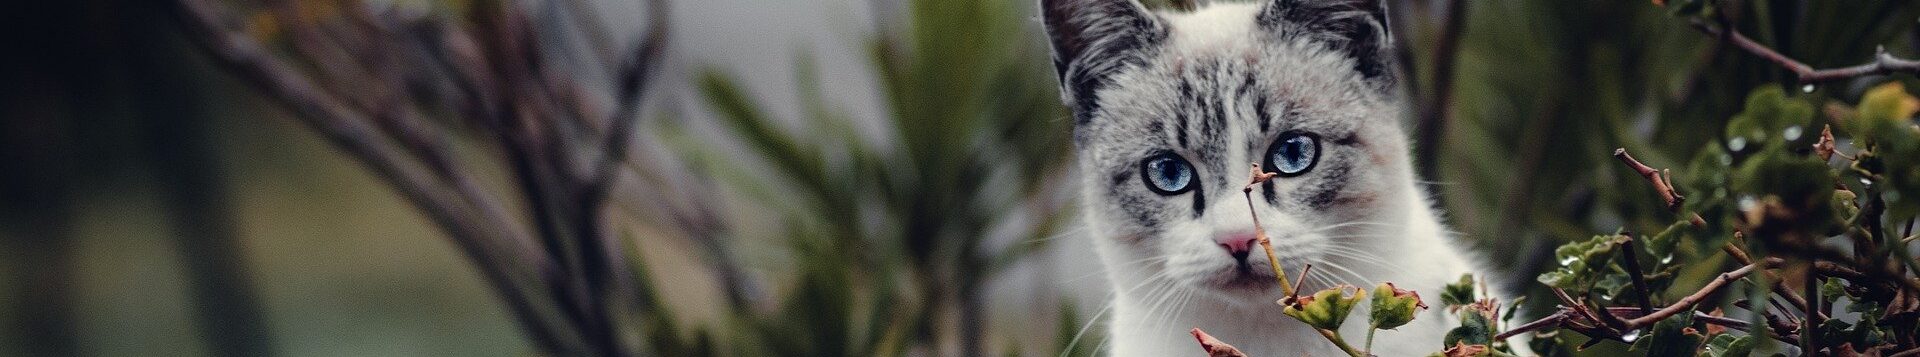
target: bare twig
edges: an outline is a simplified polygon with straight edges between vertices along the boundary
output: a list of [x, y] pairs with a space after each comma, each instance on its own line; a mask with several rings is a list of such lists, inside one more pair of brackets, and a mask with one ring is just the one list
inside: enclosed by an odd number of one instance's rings
[[1635, 244], [1635, 240], [1631, 234], [1623, 234], [1619, 240], [1622, 244], [1621, 249], [1626, 253], [1622, 255], [1623, 266], [1628, 272], [1631, 279], [1630, 282], [1636, 291], [1638, 306], [1643, 314], [1653, 312], [1653, 305], [1648, 287], [1638, 262], [1638, 249]]
[[[1639, 315], [1624, 321], [1621, 328], [1608, 327], [1600, 312], [1612, 317], [1614, 313], [1636, 313], [1639, 308], [1608, 308], [1595, 311], [1569, 296], [1562, 289], [1554, 289], [1556, 296], [1561, 299], [1561, 310], [1540, 319], [1527, 323], [1496, 335], [1495, 340], [1503, 340], [1523, 333], [1565, 326], [1598, 339], [1621, 339], [1620, 332], [1643, 328], [1679, 313], [1695, 309], [1698, 305], [1733, 281], [1741, 279], [1757, 271], [1776, 268], [1785, 262], [1775, 258], [1769, 258], [1758, 264], [1752, 264], [1721, 275], [1695, 292], [1659, 310]], [[1714, 317], [1708, 322], [1732, 326], [1745, 326], [1744, 322], [1733, 322], [1733, 320]]]
[[1876, 49], [1876, 53], [1873, 60], [1867, 63], [1849, 67], [1826, 69], [1818, 69], [1782, 54], [1729, 28], [1716, 28], [1699, 19], [1689, 22], [1697, 30], [1725, 41], [1744, 51], [1759, 57], [1795, 74], [1799, 83], [1819, 83], [1851, 79], [1864, 76], [1906, 72], [1911, 73], [1920, 72], [1920, 61], [1898, 58], [1887, 52], [1883, 46]]
[[394, 185], [396, 190], [447, 231], [454, 241], [475, 264], [542, 349], [553, 351], [567, 351], [557, 336], [557, 327], [550, 325], [525, 294], [525, 269], [539, 258], [498, 254], [512, 250], [500, 248], [498, 234], [507, 231], [475, 216], [474, 209], [447, 188], [435, 183], [432, 175], [391, 142], [382, 139], [379, 130], [367, 122], [367, 118], [312, 82], [294, 66], [276, 57], [258, 40], [247, 34], [227, 27], [239, 22], [204, 0], [178, 0], [173, 9], [193, 41], [224, 65], [255, 86], [294, 110], [295, 116], [340, 148], [356, 157]]
[[645, 87], [652, 73], [664, 62], [662, 57], [666, 47], [669, 26], [665, 14], [668, 10], [665, 0], [650, 0], [648, 33], [637, 47], [637, 52], [622, 66], [618, 93], [620, 107], [616, 110], [604, 135], [604, 144], [600, 153], [601, 159], [593, 166], [582, 195], [585, 200], [604, 201], [605, 192], [619, 171], [618, 163], [624, 160], [639, 119], [638, 108], [644, 98]]
[[1567, 311], [1563, 310], [1537, 320], [1523, 324], [1505, 332], [1500, 333], [1494, 337], [1494, 341], [1501, 341], [1523, 333], [1557, 328], [1570, 317]]
[[1252, 164], [1250, 182], [1243, 189], [1243, 194], [1249, 207], [1253, 222], [1257, 240], [1262, 246], [1269, 260], [1270, 266], [1285, 294], [1286, 298], [1291, 298], [1297, 295], [1297, 292], [1277, 260], [1277, 254], [1273, 247], [1270, 239], [1262, 226], [1251, 197], [1252, 188], [1277, 176], [1275, 173], [1264, 172], [1258, 163]]
[[1784, 263], [1780, 260], [1775, 258], [1769, 258], [1760, 263], [1751, 264], [1728, 273], [1724, 273], [1695, 292], [1658, 311], [1644, 316], [1628, 320], [1629, 325], [1637, 328], [1646, 326], [1677, 313], [1691, 309], [1724, 286], [1733, 281], [1743, 278], [1757, 270], [1775, 268]]
[[1665, 202], [1668, 209], [1676, 212], [1683, 206], [1685, 198], [1676, 191], [1666, 173], [1652, 168], [1640, 162], [1632, 157], [1625, 148], [1617, 148], [1613, 155], [1615, 157], [1649, 181]]
[[[1614, 152], [1615, 157], [1648, 180], [1667, 203], [1668, 209], [1677, 214], [1685, 214], [1690, 224], [1696, 227], [1704, 227], [1707, 223], [1698, 214], [1682, 211], [1684, 198], [1671, 183], [1668, 172], [1654, 169], [1635, 159], [1622, 147]], [[1780, 283], [1783, 281], [1770, 272], [1761, 271], [1770, 283], [1772, 291], [1786, 299], [1800, 309], [1810, 314], [1821, 314], [1820, 312], [1809, 310], [1808, 301]], [[1744, 235], [1736, 230], [1734, 240], [1724, 243], [1721, 249], [1741, 264], [1751, 265], [1756, 263], [1747, 253], [1736, 244]]]

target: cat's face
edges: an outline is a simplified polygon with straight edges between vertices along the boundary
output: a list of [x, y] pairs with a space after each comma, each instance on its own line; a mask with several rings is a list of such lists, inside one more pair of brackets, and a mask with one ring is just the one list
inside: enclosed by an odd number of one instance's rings
[[[1131, 0], [1043, 0], [1065, 98], [1076, 114], [1075, 138], [1091, 228], [1110, 267], [1136, 271], [1142, 280], [1164, 279], [1232, 297], [1270, 299], [1277, 288], [1263, 250], [1254, 240], [1254, 224], [1243, 188], [1249, 181], [1252, 162], [1279, 176], [1252, 189], [1251, 205], [1288, 271], [1298, 274], [1300, 266], [1368, 247], [1403, 219], [1410, 176], [1404, 135], [1397, 126], [1401, 106], [1393, 88], [1384, 21], [1377, 3], [1353, 0], [1273, 0], [1268, 3], [1217, 5], [1191, 13], [1149, 13]], [[1344, 276], [1335, 270], [1324, 276]]]

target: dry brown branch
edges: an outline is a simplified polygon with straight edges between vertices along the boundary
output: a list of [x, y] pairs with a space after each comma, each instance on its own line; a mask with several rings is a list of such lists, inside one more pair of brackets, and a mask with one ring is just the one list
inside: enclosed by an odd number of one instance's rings
[[[1733, 281], [1743, 278], [1757, 271], [1777, 268], [1785, 262], [1776, 258], [1768, 258], [1757, 264], [1752, 264], [1720, 275], [1691, 294], [1659, 310], [1610, 324], [1604, 316], [1611, 317], [1616, 313], [1632, 313], [1639, 308], [1631, 307], [1622, 309], [1610, 308], [1595, 310], [1587, 308], [1586, 304], [1574, 299], [1559, 289], [1553, 289], [1562, 302], [1560, 311], [1496, 335], [1495, 340], [1502, 340], [1524, 333], [1562, 327], [1568, 328], [1595, 338], [1619, 340], [1624, 332], [1647, 327], [1661, 320], [1680, 313], [1694, 310], [1700, 304]], [[1727, 319], [1711, 318], [1710, 323], [1734, 323]], [[1744, 321], [1737, 325], [1744, 327]]]
[[1622, 255], [1623, 266], [1630, 276], [1630, 282], [1638, 296], [1637, 301], [1641, 313], [1650, 313], [1654, 310], [1650, 292], [1638, 262], [1638, 249], [1634, 244], [1636, 240], [1629, 234], [1623, 234], [1620, 239], [1621, 249], [1626, 253]]
[[1733, 281], [1743, 278], [1757, 270], [1778, 268], [1784, 262], [1775, 258], [1769, 258], [1760, 263], [1751, 264], [1728, 273], [1723, 273], [1697, 291], [1654, 313], [1628, 320], [1628, 325], [1635, 328], [1649, 326], [1655, 322], [1678, 313], [1691, 310], [1695, 306], [1720, 289]]
[[1640, 162], [1627, 153], [1626, 148], [1617, 148], [1613, 155], [1616, 158], [1652, 183], [1655, 189], [1666, 203], [1666, 207], [1670, 210], [1677, 211], [1683, 206], [1685, 197], [1679, 194], [1672, 185], [1670, 179], [1666, 173], [1652, 168]]
[[1897, 58], [1886, 51], [1884, 47], [1877, 48], [1874, 59], [1867, 63], [1849, 67], [1826, 69], [1817, 69], [1778, 52], [1747, 37], [1737, 31], [1713, 27], [1706, 22], [1697, 19], [1689, 23], [1696, 29], [1708, 35], [1723, 39], [1738, 48], [1774, 64], [1795, 74], [1799, 83], [1819, 83], [1851, 79], [1871, 75], [1883, 75], [1897, 72], [1920, 73], [1920, 61]]
[[[1677, 214], [1684, 214], [1694, 227], [1703, 227], [1707, 223], [1698, 214], [1682, 211], [1684, 198], [1671, 183], [1669, 172], [1657, 170], [1635, 159], [1623, 148], [1617, 148], [1613, 156], [1648, 180], [1667, 204], [1668, 209]], [[1812, 315], [1825, 316], [1821, 312], [1810, 309], [1808, 301], [1782, 284], [1782, 279], [1770, 272], [1762, 271], [1763, 275], [1770, 284], [1770, 289], [1775, 293], [1785, 298], [1797, 308]], [[1736, 230], [1735, 239], [1724, 244], [1721, 249], [1741, 264], [1748, 265], [1756, 264], [1747, 253], [1736, 244], [1744, 235]]]

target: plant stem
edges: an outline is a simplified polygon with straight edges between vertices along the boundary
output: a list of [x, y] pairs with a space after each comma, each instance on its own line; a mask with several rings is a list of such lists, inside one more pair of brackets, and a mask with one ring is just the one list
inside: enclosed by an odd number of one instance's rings
[[[1284, 292], [1288, 296], [1295, 296], [1297, 292], [1282, 269], [1278, 262], [1276, 253], [1269, 238], [1263, 232], [1259, 235], [1259, 241], [1265, 251], [1268, 258], [1270, 266]], [[1258, 222], [1256, 218], [1256, 230], [1260, 229]]]
[[1366, 338], [1364, 345], [1365, 350], [1371, 355], [1373, 341], [1376, 333], [1378, 329], [1377, 325], [1370, 325]]
[[1316, 329], [1320, 334], [1341, 349], [1351, 357], [1366, 357], [1367, 355], [1360, 352], [1347, 343], [1337, 332], [1325, 329]]
[[1252, 166], [1252, 179], [1243, 189], [1243, 196], [1246, 200], [1253, 223], [1257, 238], [1268, 258], [1270, 267], [1287, 297], [1296, 296], [1296, 290], [1278, 262], [1276, 252], [1258, 217], [1257, 211], [1251, 198], [1251, 193], [1253, 186], [1272, 178], [1274, 174], [1262, 172], [1259, 165], [1255, 162]]

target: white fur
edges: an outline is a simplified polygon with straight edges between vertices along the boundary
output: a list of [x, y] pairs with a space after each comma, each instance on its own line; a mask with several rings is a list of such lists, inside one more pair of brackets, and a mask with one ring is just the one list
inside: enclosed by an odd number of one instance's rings
[[[1265, 203], [1256, 189], [1254, 206], [1288, 274], [1297, 276], [1306, 262], [1315, 266], [1303, 294], [1337, 283], [1351, 284], [1370, 291], [1379, 281], [1418, 291], [1434, 306], [1441, 286], [1475, 267], [1450, 239], [1412, 173], [1404, 132], [1397, 121], [1403, 110], [1400, 99], [1373, 89], [1351, 71], [1352, 61], [1304, 39], [1276, 45], [1255, 41], [1260, 35], [1252, 17], [1259, 4], [1220, 4], [1189, 13], [1164, 13], [1160, 15], [1170, 32], [1162, 51], [1169, 56], [1138, 69], [1113, 74], [1113, 86], [1100, 92], [1101, 116], [1088, 130], [1114, 132], [1144, 131], [1145, 119], [1169, 112], [1166, 89], [1187, 58], [1249, 58], [1255, 73], [1307, 120], [1302, 128], [1356, 132], [1361, 142], [1347, 160], [1367, 160], [1349, 183], [1366, 189], [1373, 199], [1336, 208], [1337, 212], [1288, 212]], [[1126, 207], [1114, 201], [1106, 172], [1116, 165], [1130, 165], [1138, 156], [1127, 144], [1082, 143], [1080, 164], [1084, 172], [1085, 218], [1114, 290], [1107, 345], [1112, 356], [1195, 356], [1202, 352], [1187, 330], [1198, 327], [1254, 356], [1345, 355], [1315, 332], [1281, 313], [1278, 284], [1250, 290], [1222, 286], [1209, 281], [1232, 271], [1235, 264], [1210, 237], [1254, 227], [1239, 186], [1247, 181], [1247, 162], [1258, 162], [1272, 136], [1260, 136], [1249, 120], [1228, 120], [1227, 135], [1255, 145], [1226, 145], [1226, 151], [1206, 154], [1233, 165], [1210, 165], [1196, 162], [1197, 176], [1209, 181], [1206, 211], [1200, 218], [1182, 217], [1154, 235], [1131, 223]], [[1371, 353], [1380, 356], [1417, 356], [1439, 351], [1443, 334], [1458, 320], [1437, 308], [1422, 312], [1413, 324], [1379, 332]], [[1367, 325], [1364, 302], [1350, 317], [1342, 332], [1357, 347], [1365, 341]], [[1256, 246], [1250, 261], [1257, 273], [1269, 270], [1264, 253]], [[1283, 178], [1275, 183], [1289, 193], [1302, 183]]]

